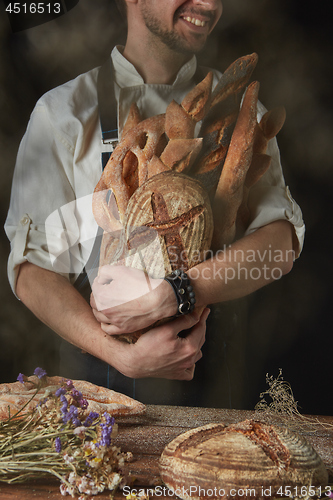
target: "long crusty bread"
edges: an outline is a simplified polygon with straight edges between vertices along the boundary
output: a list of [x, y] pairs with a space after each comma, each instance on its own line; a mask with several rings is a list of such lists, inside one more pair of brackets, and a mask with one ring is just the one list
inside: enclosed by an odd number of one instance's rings
[[[31, 400], [18, 417], [22, 417], [27, 412], [35, 407], [41, 399], [44, 399], [50, 392], [54, 392], [64, 383], [64, 378], [59, 376], [46, 377], [41, 388], [35, 396], [36, 390], [36, 386], [39, 382], [38, 376], [32, 375], [23, 385], [21, 382], [5, 383], [0, 385], [0, 420], [8, 419], [9, 415], [14, 416], [31, 398]], [[102, 413], [107, 412], [115, 416], [123, 416], [131, 414], [140, 414], [145, 412], [145, 405], [125, 395], [85, 381], [79, 380], [73, 380], [74, 387], [81, 392], [83, 397], [88, 401], [87, 413], [92, 411]]]

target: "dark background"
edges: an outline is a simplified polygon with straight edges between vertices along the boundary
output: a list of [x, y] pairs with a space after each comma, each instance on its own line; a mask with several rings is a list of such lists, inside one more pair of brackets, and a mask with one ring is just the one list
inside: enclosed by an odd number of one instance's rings
[[[252, 409], [258, 400], [260, 392], [266, 389], [265, 374], [277, 376], [281, 367], [285, 381], [289, 381], [302, 413], [333, 414], [332, 384], [333, 380], [333, 337], [331, 317], [332, 279], [332, 214], [331, 193], [333, 185], [333, 117], [331, 101], [332, 73], [332, 37], [331, 33], [332, 7], [330, 0], [318, 0], [316, 4], [290, 0], [224, 0], [224, 14], [201, 59], [204, 64], [223, 70], [238, 57], [253, 52], [259, 53], [259, 62], [253, 77], [261, 82], [260, 99], [269, 109], [282, 104], [286, 107], [287, 120], [278, 137], [286, 181], [294, 197], [302, 208], [307, 231], [304, 249], [290, 274], [249, 297], [248, 344], [246, 359], [246, 409]], [[124, 26], [112, 0], [81, 0], [72, 10], [56, 20], [13, 34], [3, 5], [0, 5], [0, 92], [1, 190], [0, 207], [1, 219], [4, 224], [9, 201], [11, 182], [17, 149], [35, 102], [46, 91], [102, 63], [108, 56], [115, 43], [124, 42]], [[51, 374], [57, 374], [57, 337], [39, 322], [12, 294], [6, 277], [6, 261], [10, 249], [3, 230], [0, 236], [0, 299], [1, 303], [0, 332], [0, 382], [14, 381], [20, 371], [30, 375], [36, 366], [42, 366]]]

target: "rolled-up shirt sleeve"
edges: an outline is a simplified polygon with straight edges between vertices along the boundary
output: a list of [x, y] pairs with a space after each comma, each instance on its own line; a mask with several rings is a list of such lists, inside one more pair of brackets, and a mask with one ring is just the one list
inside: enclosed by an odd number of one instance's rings
[[[11, 243], [11, 251], [8, 263], [8, 275], [11, 286], [15, 294], [16, 282], [20, 265], [26, 261], [49, 270], [54, 270], [52, 259], [49, 249], [52, 244], [52, 230], [47, 237], [45, 226], [46, 219], [52, 213], [75, 199], [70, 170], [63, 166], [73, 164], [73, 149], [70, 143], [53, 128], [49, 119], [49, 110], [42, 104], [38, 102], [32, 114], [25, 134], [19, 147], [13, 181], [10, 206], [5, 226], [6, 233]], [[54, 229], [53, 236], [58, 245], [62, 241], [61, 236], [63, 229], [60, 223]], [[69, 272], [63, 272], [64, 276], [69, 277]]]

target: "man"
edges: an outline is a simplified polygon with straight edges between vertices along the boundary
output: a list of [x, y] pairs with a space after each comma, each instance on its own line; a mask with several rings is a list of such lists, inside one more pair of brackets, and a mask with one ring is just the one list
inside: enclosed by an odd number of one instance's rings
[[[175, 295], [169, 283], [152, 279], [152, 291], [147, 294], [145, 277], [130, 270], [107, 269], [103, 281], [96, 281], [90, 306], [73, 285], [75, 277], [53, 266], [49, 248], [75, 239], [76, 231], [81, 239], [84, 232], [79, 202], [74, 202], [91, 194], [102, 170], [97, 164], [100, 152], [100, 132], [98, 120], [96, 83], [98, 70], [94, 70], [43, 96], [37, 105], [19, 151], [10, 209], [6, 225], [7, 233], [13, 244], [9, 265], [11, 283], [18, 297], [45, 323], [71, 344], [93, 356], [81, 355], [91, 363], [100, 359], [107, 368], [108, 385], [127, 392], [126, 379], [157, 378], [191, 380], [205, 340], [205, 325], [209, 311], [206, 307], [200, 317], [196, 311], [148, 331], [134, 346], [119, 342], [114, 335], [130, 332], [150, 325], [158, 319], [175, 315], [177, 308]], [[114, 49], [112, 56], [116, 97], [118, 102], [118, 126], [120, 134], [131, 103], [136, 100], [143, 118], [163, 112], [172, 98], [179, 101], [193, 86], [196, 60], [193, 54], [202, 49], [209, 34], [217, 24], [222, 12], [221, 0], [170, 0], [162, 4], [157, 0], [126, 0], [128, 34], [125, 48]], [[193, 282], [198, 307], [243, 297], [289, 271], [292, 266], [292, 248], [297, 255], [301, 249], [304, 230], [299, 209], [286, 190], [278, 159], [278, 152], [274, 140], [269, 148], [274, 156], [271, 172], [262, 183], [260, 194], [254, 202], [254, 217], [244, 237], [231, 245], [232, 252], [225, 252], [224, 258], [212, 258], [190, 270], [187, 274]], [[64, 230], [45, 222], [52, 213], [65, 206], [69, 222]], [[260, 257], [259, 262], [242, 258], [249, 250]], [[227, 279], [239, 269], [240, 262], [246, 270], [236, 279]], [[94, 298], [105, 299], [108, 307], [98, 308]], [[275, 251], [285, 256], [277, 262], [270, 257]], [[72, 363], [68, 353], [72, 351], [67, 343], [63, 353], [69, 357], [68, 366]], [[182, 339], [177, 334], [189, 328], [191, 333]], [[251, 279], [251, 271], [259, 266], [260, 273]], [[83, 376], [88, 379], [89, 367], [85, 365]], [[129, 302], [128, 290], [134, 290], [135, 294]], [[80, 242], [80, 251], [84, 252], [84, 243]], [[98, 364], [95, 373], [103, 369]], [[91, 381], [99, 382], [98, 376]]]

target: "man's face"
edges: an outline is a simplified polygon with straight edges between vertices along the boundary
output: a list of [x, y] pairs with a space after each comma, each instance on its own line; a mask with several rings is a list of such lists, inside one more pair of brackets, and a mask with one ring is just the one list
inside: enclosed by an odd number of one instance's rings
[[141, 0], [141, 14], [146, 27], [157, 40], [162, 42], [171, 49], [177, 52], [187, 54], [195, 53], [201, 50], [204, 46], [208, 35], [212, 31], [219, 19], [222, 13], [222, 4], [221, 0], [165, 0]]

